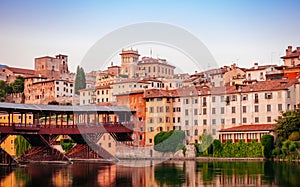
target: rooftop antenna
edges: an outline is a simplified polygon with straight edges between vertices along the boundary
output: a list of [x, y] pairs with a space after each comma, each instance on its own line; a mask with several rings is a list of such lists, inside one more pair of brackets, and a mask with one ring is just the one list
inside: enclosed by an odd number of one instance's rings
[[152, 59], [152, 48], [150, 48], [150, 56]]

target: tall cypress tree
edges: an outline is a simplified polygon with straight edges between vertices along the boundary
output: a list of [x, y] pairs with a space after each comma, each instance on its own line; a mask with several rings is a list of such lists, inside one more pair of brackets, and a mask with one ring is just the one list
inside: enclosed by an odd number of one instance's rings
[[86, 81], [84, 69], [81, 67], [77, 66], [77, 68], [75, 80], [75, 93], [78, 94], [79, 94], [78, 90], [86, 88]]

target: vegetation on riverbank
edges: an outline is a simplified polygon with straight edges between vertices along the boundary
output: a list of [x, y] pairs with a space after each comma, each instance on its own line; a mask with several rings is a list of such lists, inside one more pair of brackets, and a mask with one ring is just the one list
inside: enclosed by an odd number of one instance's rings
[[185, 135], [184, 131], [178, 130], [173, 130], [167, 132], [163, 131], [155, 135], [154, 140], [154, 150], [162, 152], [175, 152], [181, 149], [184, 149], [184, 145], [182, 143], [184, 139]]
[[275, 158], [292, 160], [295, 159], [299, 159], [300, 155], [300, 111], [299, 104], [296, 109], [289, 111], [283, 113], [281, 118], [277, 120], [277, 124], [275, 128], [275, 133], [277, 134], [277, 138], [275, 144], [275, 148], [272, 153], [272, 156]]
[[237, 142], [239, 143], [234, 143], [230, 140], [229, 139], [226, 143], [222, 143], [218, 140], [213, 140], [213, 142], [206, 150], [202, 151], [201, 146], [202, 148], [202, 143], [195, 145], [196, 147], [197, 152], [197, 156], [210, 156], [214, 157], [233, 158], [259, 158], [263, 157], [263, 148], [262, 144], [255, 141], [253, 141], [250, 143], [246, 143], [242, 141]]

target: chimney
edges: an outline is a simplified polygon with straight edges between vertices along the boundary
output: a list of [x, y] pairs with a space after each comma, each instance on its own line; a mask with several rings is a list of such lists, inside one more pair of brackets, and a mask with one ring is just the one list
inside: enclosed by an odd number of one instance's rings
[[232, 69], [236, 69], [236, 63], [233, 63], [231, 66]]
[[197, 71], [195, 71], [195, 74], [197, 74]]
[[300, 53], [300, 47], [298, 47], [296, 48], [298, 53]]
[[258, 69], [258, 63], [256, 63], [258, 62], [254, 63], [254, 69]]
[[288, 46], [288, 48], [286, 50], [286, 55], [290, 55], [292, 52], [292, 46]]

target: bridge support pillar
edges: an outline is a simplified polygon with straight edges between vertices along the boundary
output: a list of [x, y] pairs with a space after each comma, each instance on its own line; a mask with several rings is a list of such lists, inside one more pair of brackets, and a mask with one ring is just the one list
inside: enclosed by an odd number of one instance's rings
[[66, 156], [73, 160], [80, 160], [99, 159], [104, 159], [117, 160], [114, 156], [104, 149], [99, 145], [97, 143], [100, 139], [102, 137], [103, 133], [96, 133], [94, 134], [74, 135], [70, 135], [72, 139], [76, 142], [76, 145], [70, 150], [66, 153]]
[[70, 162], [70, 160], [68, 157], [58, 150], [52, 147], [51, 144], [55, 141], [58, 136], [56, 135], [47, 136], [37, 135], [23, 135], [26, 140], [31, 144], [31, 148], [24, 153], [19, 159], [20, 161], [25, 162]]

